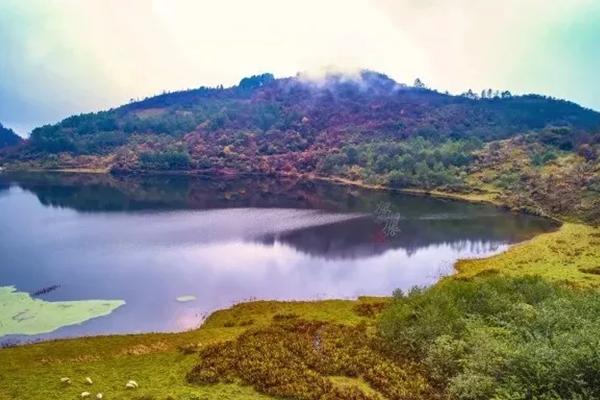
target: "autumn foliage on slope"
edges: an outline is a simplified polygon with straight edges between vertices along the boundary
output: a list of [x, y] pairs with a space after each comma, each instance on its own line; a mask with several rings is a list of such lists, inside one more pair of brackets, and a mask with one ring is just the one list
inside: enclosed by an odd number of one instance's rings
[[243, 79], [238, 86], [227, 88], [203, 88], [160, 95], [107, 111], [69, 117], [58, 124], [34, 129], [27, 150], [19, 154], [23, 158], [42, 158], [51, 155], [117, 155], [117, 169], [201, 169], [231, 167], [239, 169], [257, 169], [256, 158], [279, 167], [279, 157], [298, 170], [314, 169], [318, 158], [338, 151], [343, 145], [387, 141], [399, 141], [418, 136], [432, 141], [477, 139], [484, 142], [510, 137], [519, 133], [555, 126], [568, 126], [576, 142], [588, 142], [583, 133], [600, 129], [600, 114], [582, 108], [573, 103], [532, 95], [515, 97], [505, 94], [477, 99], [465, 96], [452, 96], [421, 87], [411, 87], [397, 83], [383, 74], [365, 71], [353, 76], [330, 74], [318, 80], [310, 80], [300, 76], [275, 80], [272, 75], [266, 74]]
[[[428, 89], [420, 82], [414, 86], [403, 85], [382, 74], [370, 71], [363, 71], [354, 75], [330, 74], [315, 80], [302, 75], [281, 79], [265, 74], [242, 79], [238, 85], [228, 88], [202, 88], [160, 95], [103, 112], [73, 116], [53, 125], [35, 129], [27, 143], [2, 157], [5, 165], [16, 168], [43, 168], [50, 169], [87, 168], [111, 170], [115, 172], [178, 171], [201, 173], [253, 173], [335, 177], [399, 188], [433, 189], [464, 193], [478, 192], [503, 193], [511, 205], [553, 215], [575, 215], [580, 219], [595, 215], [600, 147], [600, 114], [569, 102], [536, 95], [514, 96], [507, 92], [484, 91], [483, 96], [476, 96], [471, 92], [455, 96]], [[543, 172], [556, 165], [556, 176], [567, 176], [561, 192], [578, 194], [577, 201], [564, 212], [548, 189], [556, 184]], [[503, 163], [512, 157], [518, 162], [523, 153], [527, 159], [520, 169], [504, 174]], [[500, 157], [493, 156], [496, 147], [515, 140], [526, 144], [511, 147]], [[495, 176], [485, 176], [484, 170], [503, 171]], [[530, 190], [532, 181], [536, 183], [536, 191]]]

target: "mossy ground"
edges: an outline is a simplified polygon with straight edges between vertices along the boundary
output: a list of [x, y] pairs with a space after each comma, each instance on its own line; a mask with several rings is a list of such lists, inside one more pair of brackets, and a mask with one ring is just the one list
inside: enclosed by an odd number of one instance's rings
[[[373, 322], [373, 317], [381, 308], [382, 299], [365, 298], [356, 301], [338, 300], [311, 302], [278, 302], [262, 301], [242, 304], [214, 313], [201, 328], [187, 332], [172, 334], [152, 334], [113, 336], [54, 341], [0, 350], [0, 400], [27, 399], [77, 399], [81, 392], [103, 393], [105, 399], [268, 399], [250, 387], [236, 384], [192, 385], [186, 382], [186, 375], [197, 363], [198, 351], [208, 345], [237, 338], [250, 328], [266, 327], [275, 321], [293, 317], [311, 321], [324, 321], [355, 325], [362, 321]], [[460, 261], [457, 265], [458, 273], [449, 279], [464, 279], [490, 271], [511, 275], [539, 275], [552, 281], [565, 282], [574, 287], [600, 287], [600, 229], [584, 225], [566, 223], [558, 231], [541, 235], [527, 242], [514, 246], [506, 252], [490, 258]], [[368, 391], [361, 379], [340, 377], [334, 383], [354, 385]], [[130, 379], [136, 380], [140, 386], [138, 390], [126, 390], [125, 383]], [[66, 385], [59, 381], [61, 377], [71, 377], [72, 385]], [[90, 386], [83, 381], [88, 375], [95, 383]]]
[[457, 273], [451, 279], [470, 277], [488, 271], [494, 271], [512, 276], [537, 275], [558, 282], [563, 282], [575, 287], [600, 287], [600, 227], [595, 227], [579, 224], [566, 223], [556, 232], [542, 234], [528, 241], [511, 247], [508, 251], [492, 257], [480, 259], [464, 260], [459, 261], [456, 265]]
[[[187, 332], [171, 334], [152, 334], [111, 336], [52, 341], [0, 350], [0, 400], [27, 399], [77, 399], [82, 392], [103, 393], [105, 399], [229, 399], [259, 399], [268, 397], [259, 394], [249, 387], [230, 384], [195, 386], [186, 383], [185, 376], [197, 362], [197, 351], [207, 345], [236, 338], [250, 327], [268, 326], [273, 320], [284, 319], [292, 316], [309, 320], [327, 321], [353, 325], [368, 319], [357, 305], [376, 300], [366, 298], [356, 301], [337, 300], [314, 302], [278, 302], [262, 301], [242, 304], [212, 314], [201, 328]], [[136, 380], [140, 386], [137, 390], [126, 389], [125, 385], [129, 379]], [[60, 383], [60, 377], [70, 377], [73, 383], [68, 385]], [[91, 386], [83, 381], [90, 376], [94, 382]]]

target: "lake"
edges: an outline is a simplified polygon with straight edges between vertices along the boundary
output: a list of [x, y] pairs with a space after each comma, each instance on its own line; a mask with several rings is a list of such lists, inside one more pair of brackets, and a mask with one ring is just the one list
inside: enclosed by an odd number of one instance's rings
[[[0, 307], [0, 330], [4, 325], [4, 340], [18, 341], [116, 333], [187, 330], [197, 327], [210, 312], [250, 299], [302, 300], [357, 297], [363, 295], [390, 295], [394, 289], [428, 285], [453, 272], [453, 264], [458, 258], [481, 257], [505, 250], [509, 245], [557, 227], [550, 220], [508, 212], [492, 206], [305, 181], [250, 178], [211, 178], [176, 176], [121, 177], [106, 175], [80, 174], [0, 173], [0, 287], [5, 288]], [[60, 322], [36, 321], [47, 317], [49, 305]], [[83, 316], [66, 315], [78, 307], [83, 308]], [[16, 306], [16, 292], [21, 296]]]

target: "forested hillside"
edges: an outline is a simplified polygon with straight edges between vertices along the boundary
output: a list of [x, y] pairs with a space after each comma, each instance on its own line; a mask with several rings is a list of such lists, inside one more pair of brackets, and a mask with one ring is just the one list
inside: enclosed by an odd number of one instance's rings
[[17, 134], [16, 135], [12, 129], [6, 128], [0, 123], [0, 149], [6, 147], [13, 146], [21, 142], [22, 140]]
[[[114, 399], [211, 398], [243, 399], [254, 398], [391, 400], [444, 399], [598, 399], [600, 316], [599, 274], [600, 228], [588, 224], [600, 224], [600, 114], [565, 101], [535, 95], [519, 96], [491, 91], [453, 96], [428, 89], [420, 82], [405, 87], [378, 73], [365, 72], [355, 77], [332, 75], [318, 81], [298, 77], [276, 80], [269, 74], [243, 79], [237, 87], [205, 88], [161, 95], [107, 111], [70, 117], [55, 125], [37, 128], [26, 143], [2, 149], [0, 165], [8, 169], [83, 169], [113, 172], [114, 176], [74, 174], [62, 186], [25, 182], [23, 188], [36, 194], [42, 204], [88, 211], [167, 209], [160, 201], [166, 195], [143, 182], [125, 181], [120, 174], [146, 172], [234, 174], [261, 174], [265, 184], [215, 179], [215, 187], [181, 183], [181, 177], [158, 175], [152, 179], [173, 179], [177, 189], [167, 190], [169, 207], [207, 209], [222, 196], [234, 205], [240, 198], [264, 205], [272, 192], [285, 188], [272, 175], [287, 175], [311, 187], [305, 190], [301, 185], [288, 196], [290, 207], [297, 208], [318, 200], [316, 184], [304, 180], [317, 178], [421, 191], [494, 202], [516, 208], [558, 217], [565, 223], [558, 231], [542, 235], [490, 258], [459, 261], [456, 274], [429, 288], [395, 292], [394, 297], [312, 302], [258, 302], [243, 304], [213, 314], [200, 328], [180, 333], [111, 336], [55, 341], [3, 350], [0, 373], [8, 384], [0, 387], [0, 398], [76, 398], [96, 388]], [[282, 235], [278, 241], [315, 255], [319, 250], [301, 236]], [[421, 220], [413, 227], [405, 221], [397, 239], [408, 243], [429, 225]], [[109, 202], [86, 188], [106, 179]], [[320, 240], [318, 245], [342, 247], [346, 236], [337, 235], [333, 244]], [[454, 238], [468, 237], [469, 231], [462, 223]], [[141, 385], [134, 389], [123, 384], [134, 377]]]
[[382, 74], [365, 71], [353, 76], [331, 74], [317, 80], [301, 76], [279, 79], [267, 74], [242, 79], [238, 86], [227, 88], [203, 88], [159, 95], [106, 111], [69, 117], [58, 124], [35, 129], [26, 145], [5, 155], [4, 163], [12, 168], [76, 169], [101, 169], [116, 172], [149, 171], [186, 171], [191, 172], [285, 174], [332, 177], [385, 186], [504, 196], [503, 202], [532, 211], [591, 220], [598, 220], [600, 133], [600, 114], [569, 102], [536, 95], [512, 96], [509, 92], [483, 91], [480, 96], [469, 91], [457, 97], [428, 89], [418, 79], [413, 86], [400, 84]]

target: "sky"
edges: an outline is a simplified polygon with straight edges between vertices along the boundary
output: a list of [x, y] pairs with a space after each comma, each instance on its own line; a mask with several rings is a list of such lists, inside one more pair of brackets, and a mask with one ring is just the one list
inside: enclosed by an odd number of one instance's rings
[[218, 0], [0, 0], [0, 122], [24, 136], [34, 127], [58, 121], [70, 115], [104, 109], [165, 91], [207, 86], [236, 84], [242, 77], [265, 72], [281, 77], [327, 69], [352, 70], [366, 68], [385, 73], [400, 82], [411, 83], [418, 77], [430, 87], [455, 93], [486, 88], [510, 90], [514, 93], [540, 93], [570, 100], [600, 111], [600, 0]]

